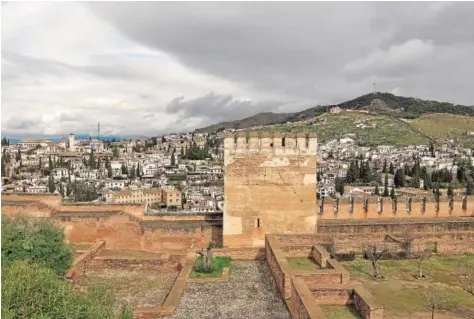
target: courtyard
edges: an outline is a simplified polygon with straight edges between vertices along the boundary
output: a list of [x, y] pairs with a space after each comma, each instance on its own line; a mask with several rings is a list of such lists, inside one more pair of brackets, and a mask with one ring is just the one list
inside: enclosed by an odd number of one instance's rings
[[362, 282], [384, 308], [386, 318], [394, 319], [409, 318], [431, 318], [429, 297], [433, 295], [439, 300], [436, 312], [435, 318], [447, 318], [470, 319], [474, 318], [474, 296], [461, 288], [461, 283], [455, 275], [456, 270], [459, 266], [466, 267], [474, 267], [474, 255], [462, 255], [458, 256], [436, 256], [422, 262], [425, 279], [420, 280], [415, 277], [418, 271], [418, 260], [380, 260], [380, 267], [381, 273], [386, 279], [375, 281], [372, 276], [372, 267], [369, 260], [358, 259], [348, 262], [340, 262], [349, 271], [351, 276], [351, 281]]

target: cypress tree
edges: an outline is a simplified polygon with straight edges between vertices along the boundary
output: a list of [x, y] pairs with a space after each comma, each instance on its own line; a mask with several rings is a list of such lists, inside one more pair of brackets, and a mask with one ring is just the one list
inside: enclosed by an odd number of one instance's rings
[[377, 196], [381, 194], [379, 194], [379, 189], [378, 184], [376, 184], [374, 192], [376, 196], [377, 194]]
[[384, 187], [383, 197], [387, 197], [389, 196], [388, 185], [388, 174], [385, 174]]
[[17, 162], [21, 161], [21, 151], [19, 148], [16, 156], [16, 160]]
[[448, 198], [452, 199], [454, 195], [453, 189], [451, 184], [448, 185], [447, 194]]
[[385, 157], [382, 170], [382, 173], [387, 173], [387, 160]]
[[390, 163], [389, 169], [389, 173], [393, 175], [395, 171], [394, 168], [393, 163]]
[[171, 166], [175, 166], [176, 162], [175, 164], [175, 151], [174, 148], [171, 154]]
[[396, 195], [395, 194], [395, 189], [393, 185], [390, 192], [390, 197], [393, 199], [395, 199]]
[[55, 191], [55, 185], [54, 180], [52, 175], [51, 173], [49, 177], [49, 181], [48, 185], [49, 191], [50, 193], [54, 193]]

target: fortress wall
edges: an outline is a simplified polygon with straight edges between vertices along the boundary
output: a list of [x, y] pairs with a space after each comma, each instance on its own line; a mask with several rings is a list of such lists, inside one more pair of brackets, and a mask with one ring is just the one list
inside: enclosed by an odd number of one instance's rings
[[386, 198], [368, 197], [365, 201], [361, 198], [354, 198], [352, 205], [351, 199], [345, 198], [338, 200], [340, 201], [329, 199], [319, 200], [318, 207], [318, 220], [329, 220], [336, 219], [345, 220], [382, 219], [417, 218], [456, 217], [474, 216], [474, 196], [458, 196], [453, 198], [452, 202], [446, 197], [441, 197], [437, 203], [432, 196], [426, 197], [424, 202], [422, 198], [401, 196], [397, 198], [396, 203], [390, 198]]
[[225, 199], [224, 212], [224, 247], [264, 246], [264, 235], [268, 233], [282, 233], [315, 232], [316, 222], [316, 138], [314, 134], [287, 134], [263, 132], [249, 132], [232, 134], [226, 133], [224, 141], [225, 161], [224, 195]]

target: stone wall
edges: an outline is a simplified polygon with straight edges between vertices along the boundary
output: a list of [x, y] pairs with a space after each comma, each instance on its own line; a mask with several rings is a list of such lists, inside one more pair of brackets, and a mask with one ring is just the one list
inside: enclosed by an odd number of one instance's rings
[[262, 132], [250, 132], [246, 133], [226, 133], [224, 141], [225, 164], [224, 193], [225, 200], [224, 209], [224, 247], [264, 246], [264, 236], [268, 233], [284, 233], [315, 232], [316, 222], [316, 137], [312, 134], [286, 134]]
[[373, 197], [361, 198], [362, 197], [352, 198], [344, 198], [337, 200], [326, 198], [318, 202], [318, 220], [341, 220], [350, 219], [354, 220], [375, 219], [387, 219], [412, 218], [421, 219], [441, 217], [455, 217], [474, 216], [474, 196], [455, 196], [451, 202], [448, 197], [441, 197], [438, 203], [433, 196], [423, 197], [425, 198], [400, 196], [395, 201], [390, 198]]
[[165, 254], [159, 258], [129, 258], [111, 257], [95, 256], [89, 263], [88, 267], [91, 269], [133, 269], [154, 270], [164, 272], [176, 272], [180, 266], [184, 265], [186, 261], [186, 255], [169, 255]]
[[265, 248], [253, 247], [247, 248], [214, 248], [212, 251], [214, 256], [225, 256], [229, 257], [233, 260], [238, 261], [265, 260], [266, 256]]
[[359, 285], [353, 290], [352, 302], [358, 311], [362, 314], [363, 318], [368, 319], [384, 319], [384, 314], [383, 307], [377, 304], [374, 298], [363, 286]]
[[315, 302], [311, 292], [305, 284], [301, 279], [293, 279], [291, 285], [291, 299], [287, 302], [291, 315], [292, 319], [325, 319], [326, 317], [321, 309]]

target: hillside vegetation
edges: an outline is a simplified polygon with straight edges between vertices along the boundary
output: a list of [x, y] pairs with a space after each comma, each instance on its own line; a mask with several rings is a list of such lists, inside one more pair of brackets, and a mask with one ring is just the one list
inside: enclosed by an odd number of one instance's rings
[[269, 126], [261, 130], [296, 132], [307, 130], [316, 132], [318, 137], [318, 141], [323, 143], [333, 139], [337, 139], [349, 137], [357, 141], [361, 145], [379, 145], [386, 144], [395, 145], [430, 144], [430, 139], [413, 128], [409, 124], [387, 115], [376, 115], [354, 112], [342, 112], [338, 114], [328, 114], [326, 113], [315, 118], [311, 122], [312, 124], [296, 126], [291, 126], [280, 124]]
[[220, 123], [196, 130], [196, 132], [213, 132], [224, 129], [242, 129], [256, 126], [285, 123], [311, 119], [326, 113], [332, 107], [337, 106], [345, 110], [366, 110], [379, 115], [386, 115], [397, 118], [411, 119], [415, 119], [424, 114], [433, 113], [439, 113], [469, 116], [474, 116], [474, 106], [454, 105], [453, 103], [424, 100], [416, 98], [397, 96], [389, 93], [370, 93], [336, 105], [324, 106], [316, 106], [299, 112], [283, 114], [284, 113], [260, 113], [244, 119]]
[[411, 125], [417, 129], [418, 129], [439, 142], [445, 142], [449, 140], [454, 140], [456, 143], [465, 147], [474, 148], [474, 135], [468, 135], [468, 132], [473, 132], [470, 134], [474, 134], [474, 117], [470, 117], [448, 114], [441, 114], [426, 114], [415, 120], [411, 121]]

